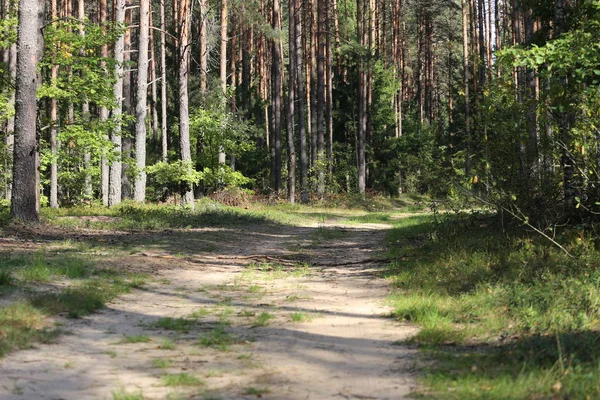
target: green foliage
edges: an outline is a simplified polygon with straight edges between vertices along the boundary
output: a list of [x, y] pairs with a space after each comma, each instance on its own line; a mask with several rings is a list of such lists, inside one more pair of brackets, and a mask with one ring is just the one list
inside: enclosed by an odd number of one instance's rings
[[229, 166], [219, 166], [214, 169], [209, 168], [205, 168], [202, 173], [202, 182], [204, 187], [214, 189], [226, 187], [241, 188], [251, 184], [255, 181], [254, 180], [246, 177], [239, 171], [233, 171]]
[[160, 192], [164, 189], [166, 189], [165, 195], [167, 196], [176, 193], [183, 197], [187, 191], [192, 190], [193, 186], [199, 183], [203, 176], [203, 173], [196, 171], [191, 162], [184, 162], [180, 160], [169, 163], [160, 162], [146, 168], [148, 174], [150, 179], [150, 184], [156, 192]]

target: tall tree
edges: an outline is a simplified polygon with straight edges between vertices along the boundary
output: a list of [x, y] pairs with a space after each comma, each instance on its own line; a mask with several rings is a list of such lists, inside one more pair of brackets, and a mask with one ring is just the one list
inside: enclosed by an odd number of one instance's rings
[[[103, 153], [101, 160], [101, 192], [102, 202], [105, 206], [109, 206], [109, 184], [110, 174], [108, 158], [106, 153]], [[108, 7], [107, 0], [99, 0], [98, 10], [100, 23], [105, 29], [108, 28]], [[109, 109], [103, 105], [99, 107], [99, 118], [101, 122], [107, 121], [109, 117]], [[109, 52], [108, 45], [103, 45], [101, 49], [101, 56], [105, 61], [109, 56]], [[103, 61], [103, 67], [107, 68], [106, 63]], [[108, 141], [108, 135], [104, 138]]]
[[[221, 0], [221, 21], [220, 44], [220, 78], [222, 97], [222, 105], [223, 109], [222, 112], [225, 112], [225, 107], [227, 99], [227, 58], [228, 36], [228, 23], [229, 19], [228, 0]], [[225, 164], [226, 156], [222, 146], [219, 148], [218, 160], [219, 164]]]
[[37, 107], [36, 92], [41, 79], [36, 68], [43, 53], [43, 38], [41, 34], [41, 28], [44, 16], [44, 0], [19, 0], [19, 20], [17, 44], [17, 67], [15, 102], [15, 138], [13, 158], [13, 178], [11, 212], [12, 217], [19, 220], [35, 223], [39, 221], [38, 151], [37, 128]]
[[168, 131], [167, 122], [167, 76], [166, 47], [166, 25], [165, 4], [165, 0], [160, 0], [160, 15], [161, 20], [160, 45], [161, 69], [161, 139], [162, 161], [166, 163], [168, 160], [168, 139], [167, 135]]
[[[180, 26], [179, 50], [179, 121], [181, 156], [183, 162], [187, 164], [187, 168], [192, 169], [192, 164], [189, 125], [189, 107], [188, 78], [190, 58], [190, 40], [191, 18], [191, 5], [190, 0], [183, 0], [180, 5], [179, 28]], [[184, 199], [185, 204], [194, 209], [194, 197], [193, 190], [189, 189], [185, 194]]]
[[295, 49], [295, 55], [291, 55], [296, 59], [295, 63], [296, 71], [296, 80], [298, 92], [298, 106], [295, 110], [297, 111], [298, 127], [298, 132], [300, 139], [300, 161], [301, 193], [301, 202], [305, 203], [309, 201], [308, 167], [307, 136], [306, 89], [305, 73], [302, 38], [303, 34], [302, 14], [302, 0], [295, 0], [294, 15], [294, 34], [296, 42]]
[[146, 193], [146, 135], [147, 98], [148, 78], [149, 23], [150, 5], [150, 0], [140, 0], [139, 24], [138, 47], [137, 80], [136, 105], [135, 145], [136, 169], [137, 167], [134, 190], [134, 200], [140, 202], [145, 201]]
[[295, 45], [296, 47], [295, 28], [295, 0], [288, 0], [288, 15], [289, 27], [288, 31], [289, 59], [288, 86], [287, 132], [288, 150], [288, 199], [291, 204], [295, 204], [296, 190], [296, 161], [295, 138], [295, 105], [296, 97], [295, 93], [296, 83], [296, 70], [295, 66], [296, 62], [295, 58], [296, 54]]
[[[50, 121], [51, 125], [50, 130], [50, 142], [52, 159], [50, 167], [51, 171], [50, 176], [50, 195], [49, 202], [51, 208], [58, 208], [58, 163], [57, 159], [58, 145], [58, 103], [56, 97], [52, 97], [50, 100]], [[55, 23], [58, 16], [57, 0], [51, 0], [51, 23]], [[51, 74], [50, 78], [53, 83], [58, 79], [58, 64], [53, 64], [51, 68]]]
[[281, 190], [282, 166], [282, 110], [281, 87], [281, 38], [280, 13], [279, 0], [273, 0], [272, 25], [274, 32], [274, 38], [272, 42], [271, 84], [272, 88], [271, 100], [272, 106], [272, 121], [273, 127], [272, 136], [273, 140], [272, 147], [272, 173], [273, 189], [277, 192]]
[[[123, 88], [124, 60], [125, 38], [123, 33], [117, 40], [114, 47], [115, 69], [115, 81], [113, 91], [116, 105], [112, 112], [115, 124], [111, 136], [115, 158], [110, 168], [109, 206], [121, 204], [122, 196], [122, 123], [121, 119], [123, 112]], [[126, 5], [124, 0], [115, 0], [114, 6], [115, 16], [115, 22], [120, 25], [124, 25], [125, 21]]]

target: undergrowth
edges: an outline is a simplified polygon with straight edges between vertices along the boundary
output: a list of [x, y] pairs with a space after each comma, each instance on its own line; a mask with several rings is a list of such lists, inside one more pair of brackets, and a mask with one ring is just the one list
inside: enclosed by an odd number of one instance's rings
[[397, 319], [413, 322], [423, 327], [413, 340], [428, 352], [436, 361], [428, 370], [418, 395], [425, 398], [456, 399], [509, 399], [554, 398], [585, 399], [600, 398], [600, 269], [600, 252], [596, 249], [597, 239], [582, 230], [571, 229], [556, 236], [576, 258], [571, 258], [550, 243], [518, 226], [508, 226], [504, 232], [499, 221], [492, 215], [476, 214], [472, 215], [420, 216], [399, 220], [387, 239], [391, 263], [388, 274], [397, 290], [389, 299]]

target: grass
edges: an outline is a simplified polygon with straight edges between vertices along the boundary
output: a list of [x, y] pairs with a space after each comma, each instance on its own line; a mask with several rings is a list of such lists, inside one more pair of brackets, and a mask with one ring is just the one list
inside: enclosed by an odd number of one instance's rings
[[60, 331], [49, 326], [46, 315], [38, 309], [26, 302], [17, 302], [5, 307], [0, 308], [0, 357], [14, 350], [30, 348], [33, 343], [51, 343], [60, 333]]
[[163, 317], [154, 322], [148, 325], [151, 329], [161, 329], [187, 333], [192, 326], [194, 325], [195, 321], [189, 319], [181, 318]]
[[291, 314], [290, 315], [290, 320], [293, 322], [298, 323], [309, 322], [313, 320], [313, 316], [309, 314], [302, 312], [295, 312]]
[[201, 379], [189, 374], [185, 373], [180, 373], [178, 374], [166, 374], [161, 377], [162, 381], [164, 385], [169, 387], [192, 386], [200, 386], [204, 384], [204, 383]]
[[233, 334], [225, 332], [225, 326], [218, 326], [209, 332], [205, 334], [201, 334], [199, 337], [199, 344], [204, 347], [209, 347], [217, 349], [223, 351], [228, 351], [230, 346], [234, 344], [240, 343], [239, 337]]
[[[309, 265], [304, 263], [299, 263], [292, 266], [287, 266], [277, 263], [256, 263], [254, 262], [249, 264], [240, 276], [239, 280], [251, 282], [255, 280], [271, 281], [272, 280], [295, 278], [302, 278], [312, 276], [312, 271]], [[260, 290], [260, 287], [252, 284], [248, 290], [251, 292]], [[251, 291], [251, 287], [257, 287]]]
[[246, 395], [250, 395], [260, 397], [264, 394], [270, 393], [270, 388], [266, 387], [247, 387], [245, 393]]
[[129, 335], [131, 336], [126, 336], [121, 339], [118, 343], [119, 344], [128, 344], [143, 343], [147, 343], [151, 341], [150, 337], [146, 335]]
[[275, 316], [274, 315], [267, 312], [263, 312], [258, 315], [252, 323], [251, 326], [255, 328], [258, 327], [264, 327], [270, 325], [271, 320], [275, 318]]
[[133, 392], [129, 392], [124, 389], [125, 388], [121, 388], [112, 392], [113, 398], [113, 400], [144, 400], [145, 398], [142, 392], [141, 391]]
[[416, 394], [420, 398], [447, 399], [509, 399], [556, 398], [583, 399], [600, 398], [600, 265], [600, 251], [595, 250], [596, 238], [583, 231], [568, 230], [557, 234], [557, 239], [577, 256], [573, 260], [538, 237], [511, 225], [503, 234], [500, 224], [492, 215], [445, 215], [438, 221], [432, 216], [418, 216], [394, 221], [395, 227], [387, 237], [388, 255], [392, 262], [387, 273], [397, 291], [389, 299], [395, 318], [419, 324], [422, 328], [412, 341], [418, 344], [434, 362], [429, 366]]
[[133, 276], [130, 280], [129, 278], [104, 276], [106, 277], [97, 277], [72, 286], [60, 291], [34, 295], [30, 300], [31, 304], [49, 314], [58, 314], [65, 313], [72, 318], [79, 318], [83, 316], [88, 315], [101, 308], [108, 302], [121, 295], [128, 293], [134, 288], [138, 288], [143, 284], [144, 280], [138, 276]]
[[168, 339], [162, 339], [164, 340], [160, 343], [159, 348], [163, 350], [172, 350], [176, 348], [176, 346], [174, 342], [172, 340]]
[[152, 365], [157, 368], [167, 368], [171, 366], [172, 364], [171, 360], [164, 358], [156, 358], [152, 360]]

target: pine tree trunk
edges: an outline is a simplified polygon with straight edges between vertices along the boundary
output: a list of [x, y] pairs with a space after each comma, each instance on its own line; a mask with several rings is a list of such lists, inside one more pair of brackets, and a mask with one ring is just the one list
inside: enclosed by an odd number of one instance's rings
[[161, 158], [164, 163], [168, 163], [168, 152], [167, 119], [167, 75], [166, 68], [167, 70], [166, 57], [166, 25], [165, 4], [165, 0], [160, 0], [161, 24], [160, 45], [161, 67], [161, 129], [162, 133], [161, 136], [162, 140], [161, 142], [162, 156]]
[[[5, 138], [7, 159], [9, 159], [8, 155], [12, 155], [14, 148], [14, 141], [15, 119], [14, 115], [12, 115], [7, 119], [6, 130], [6, 140]], [[7, 51], [8, 65], [11, 82], [16, 82], [17, 60], [17, 46], [14, 42]], [[7, 181], [5, 190], [6, 194], [6, 199], [10, 201], [12, 197], [12, 186], [9, 180]], [[7, 9], [9, 14], [15, 13], [14, 8], [17, 6], [11, 1], [7, 1], [8, 5]], [[14, 107], [15, 105], [15, 94], [14, 91], [9, 96], [8, 105]], [[8, 168], [10, 164], [7, 162], [6, 167]]]
[[[116, 102], [116, 106], [112, 111], [112, 115], [115, 122], [111, 138], [117, 159], [111, 164], [110, 169], [109, 206], [113, 206], [121, 203], [122, 197], [122, 162], [121, 158], [122, 152], [122, 130], [121, 119], [123, 112], [123, 91], [124, 57], [125, 39], [123, 34], [117, 40], [114, 46], [115, 68], [115, 82], [113, 88], [113, 92]], [[125, 0], [116, 0], [114, 4], [115, 10], [115, 23], [120, 24], [125, 24]]]
[[203, 96], [206, 96], [207, 87], [208, 65], [208, 12], [209, 7], [208, 0], [200, 0], [200, 30], [199, 34], [200, 56], [200, 91]]
[[[272, 172], [273, 188], [277, 193], [281, 188], [282, 166], [282, 129], [281, 112], [282, 108], [281, 89], [281, 67], [280, 38], [276, 37], [272, 42], [272, 62], [271, 69], [272, 91], [272, 112], [273, 130], [272, 134], [273, 138], [273, 149], [274, 151], [272, 163]], [[272, 23], [274, 31], [279, 35], [280, 29], [280, 15], [279, 0], [274, 0], [273, 5]]]
[[[182, 0], [180, 7], [180, 42], [179, 53], [180, 57], [179, 72], [179, 102], [180, 144], [182, 161], [187, 164], [190, 169], [192, 168], [191, 161], [191, 149], [190, 140], [188, 78], [190, 58], [190, 40], [191, 18], [191, 8], [189, 0]], [[195, 206], [194, 199], [193, 189], [189, 189], [184, 195], [184, 202], [193, 210]]]
[[304, 59], [302, 39], [303, 33], [303, 29], [302, 18], [303, 14], [302, 5], [302, 0], [295, 0], [295, 18], [294, 25], [296, 45], [295, 48], [296, 54], [294, 55], [296, 59], [295, 65], [296, 69], [296, 77], [298, 93], [298, 106], [297, 110], [298, 122], [298, 127], [300, 139], [300, 160], [301, 192], [300, 201], [306, 204], [309, 200], [308, 167], [307, 136], [306, 89]]
[[296, 186], [296, 162], [295, 139], [295, 102], [296, 98], [295, 93], [296, 79], [295, 56], [296, 52], [295, 48], [296, 44], [295, 31], [295, 0], [288, 0], [289, 40], [289, 55], [288, 90], [287, 134], [288, 146], [288, 156], [289, 160], [288, 175], [288, 199], [291, 204], [295, 204]]
[[[50, 195], [49, 202], [51, 208], [59, 208], [58, 199], [58, 169], [57, 156], [58, 148], [57, 143], [58, 127], [57, 98], [51, 98], [50, 103], [50, 147], [52, 158], [50, 169]], [[57, 0], [51, 0], [51, 21], [53, 22], [58, 18]], [[58, 65], [52, 65], [51, 70], [51, 76], [50, 78], [53, 83], [58, 79]]]
[[317, 13], [318, 17], [317, 30], [317, 86], [316, 90], [317, 102], [317, 161], [317, 194], [321, 199], [324, 195], [325, 189], [325, 171], [326, 167], [325, 140], [325, 132], [326, 128], [325, 119], [325, 110], [326, 106], [325, 101], [326, 97], [325, 78], [326, 39], [327, 34], [326, 30], [327, 10], [326, 0], [317, 0]]
[[470, 119], [470, 109], [469, 86], [469, 62], [468, 21], [468, 5], [467, 0], [462, 0], [461, 4], [462, 8], [462, 20], [463, 42], [463, 70], [464, 94], [465, 98], [464, 102], [465, 120], [465, 136], [466, 134], [465, 143], [466, 148], [465, 157], [465, 171], [468, 177], [470, 172], [471, 162], [470, 163], [471, 151], [471, 142]]
[[[227, 61], [228, 27], [228, 21], [229, 17], [228, 12], [228, 0], [221, 0], [221, 26], [220, 69], [220, 77], [222, 96], [223, 113], [225, 111], [225, 107], [227, 95]], [[223, 149], [222, 145], [220, 145], [218, 157], [219, 166], [225, 164], [226, 159], [226, 155]]]
[[141, 0], [140, 5], [138, 58], [137, 73], [136, 111], [135, 139], [136, 138], [135, 146], [136, 166], [137, 170], [134, 187], [134, 200], [140, 202], [144, 202], [146, 195], [146, 135], [147, 98], [148, 78], [149, 23], [150, 4], [150, 0]]
[[[358, 190], [364, 196], [366, 189], [366, 160], [365, 156], [366, 144], [367, 118], [367, 86], [366, 67], [365, 62], [361, 60], [359, 66], [359, 80], [358, 95], [359, 99], [357, 145]], [[357, 0], [357, 36], [362, 46], [366, 46], [366, 28], [363, 17], [364, 11], [363, 7], [365, 3], [360, 0]]]
[[[105, 149], [101, 159], [101, 195], [103, 206], [109, 206], [109, 183], [110, 175], [108, 162]], [[108, 22], [108, 17], [107, 0], [100, 0], [99, 5], [99, 22], [104, 25]], [[104, 106], [99, 107], [99, 118], [101, 122], [107, 121], [109, 117], [109, 110]], [[104, 45], [101, 49], [101, 55], [103, 59], [107, 59], [109, 55], [108, 45]], [[108, 142], [108, 134], [106, 134], [105, 138]], [[102, 63], [104, 68], [106, 68], [105, 63]]]
[[44, 0], [20, 0], [19, 5], [19, 20], [17, 46], [17, 67], [15, 102], [15, 137], [13, 158], [13, 186], [12, 191], [11, 214], [13, 218], [27, 222], [35, 223], [39, 221], [38, 151], [37, 128], [37, 107], [36, 92], [41, 79], [36, 68], [43, 51], [43, 39], [40, 34], [44, 16]]

